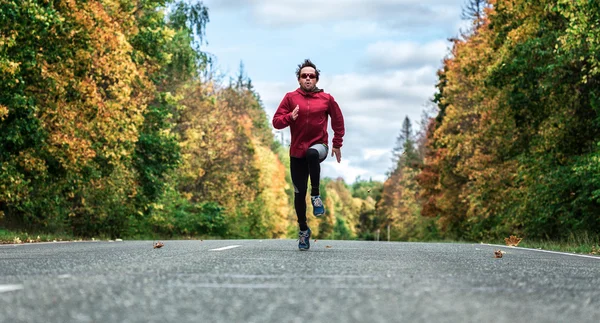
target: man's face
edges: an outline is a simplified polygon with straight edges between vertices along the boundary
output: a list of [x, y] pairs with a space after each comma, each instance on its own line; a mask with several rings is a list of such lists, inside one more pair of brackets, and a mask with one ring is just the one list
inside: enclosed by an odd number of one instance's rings
[[304, 67], [300, 72], [300, 78], [298, 79], [300, 87], [305, 91], [309, 92], [309, 91], [313, 90], [316, 85], [318, 81], [316, 78], [316, 72], [314, 68], [310, 67]]

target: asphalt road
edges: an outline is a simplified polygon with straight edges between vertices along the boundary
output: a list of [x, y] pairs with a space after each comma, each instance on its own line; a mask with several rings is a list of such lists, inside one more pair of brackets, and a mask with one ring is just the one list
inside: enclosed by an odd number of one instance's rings
[[449, 244], [337, 241], [311, 241], [311, 251], [299, 252], [293, 240], [213, 240], [208, 241], [165, 241], [165, 247], [154, 249], [152, 241], [88, 242], [0, 246], [0, 322], [304, 322], [595, 322], [600, 322], [600, 259], [503, 247], [503, 258], [494, 258], [495, 246], [476, 244]]

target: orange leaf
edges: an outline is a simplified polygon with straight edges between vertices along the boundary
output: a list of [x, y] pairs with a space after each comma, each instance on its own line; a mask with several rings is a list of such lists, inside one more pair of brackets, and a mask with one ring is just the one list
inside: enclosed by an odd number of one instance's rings
[[505, 240], [506, 245], [511, 246], [517, 246], [520, 242], [522, 239], [523, 238], [519, 238], [513, 235], [512, 235], [508, 238], [503, 239]]
[[494, 251], [494, 257], [497, 258], [502, 258], [503, 256], [503, 252], [501, 250], [498, 250]]

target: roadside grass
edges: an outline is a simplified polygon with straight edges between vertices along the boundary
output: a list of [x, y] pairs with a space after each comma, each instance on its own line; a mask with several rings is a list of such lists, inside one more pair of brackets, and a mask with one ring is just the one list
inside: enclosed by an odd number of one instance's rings
[[[81, 241], [108, 241], [113, 239], [107, 236], [102, 236], [87, 238], [77, 237], [66, 234], [34, 233], [29, 233], [21, 231], [12, 231], [0, 228], [0, 244], [15, 244], [26, 243], [49, 242]], [[223, 237], [207, 236], [172, 236], [166, 237], [153, 234], [140, 234], [133, 236], [123, 237], [123, 240], [201, 240], [224, 239]]]
[[[525, 238], [518, 244], [518, 247], [564, 252], [580, 254], [595, 255], [600, 256], [600, 236], [591, 236], [585, 233], [578, 235], [572, 234], [566, 239], [556, 241], [547, 239], [548, 240], [529, 240]], [[501, 245], [505, 245], [505, 241], [494, 241], [490, 243]]]
[[42, 242], [65, 241], [71, 241], [80, 240], [80, 238], [76, 238], [72, 236], [65, 234], [31, 233], [24, 232], [20, 231], [11, 231], [4, 229], [0, 228], [0, 244], [12, 244], [25, 243]]

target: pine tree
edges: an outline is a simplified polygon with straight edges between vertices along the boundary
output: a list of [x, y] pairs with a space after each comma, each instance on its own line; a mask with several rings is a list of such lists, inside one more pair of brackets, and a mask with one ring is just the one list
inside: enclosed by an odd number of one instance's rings
[[396, 140], [396, 145], [393, 150], [392, 155], [393, 153], [393, 168], [392, 172], [405, 166], [409, 166], [414, 168], [419, 159], [418, 157], [418, 153], [415, 146], [415, 137], [413, 133], [412, 127], [412, 123], [409, 117], [406, 116], [403, 123], [400, 133]]

